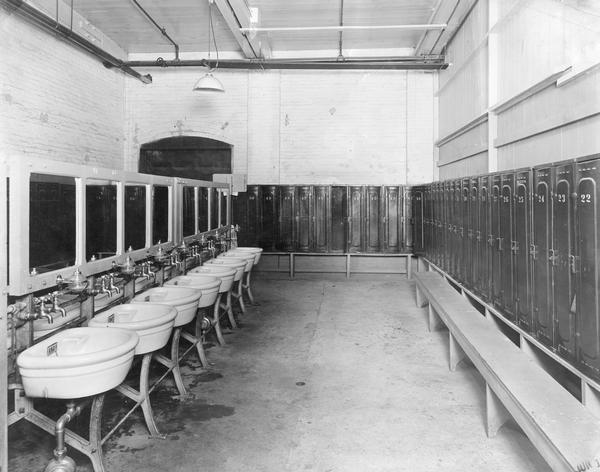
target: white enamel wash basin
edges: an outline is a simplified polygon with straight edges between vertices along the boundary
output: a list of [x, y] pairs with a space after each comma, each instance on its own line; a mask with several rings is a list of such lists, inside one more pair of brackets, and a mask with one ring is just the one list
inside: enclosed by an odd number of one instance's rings
[[251, 253], [253, 254], [255, 258], [254, 265], [258, 264], [259, 260], [260, 260], [261, 254], [263, 251], [263, 249], [258, 247], [241, 247], [237, 247], [232, 249], [231, 251], [235, 252], [236, 251], [244, 253]]
[[245, 272], [249, 272], [252, 268], [254, 264], [255, 259], [253, 254], [231, 251], [229, 251], [219, 255], [217, 259], [222, 259], [220, 258], [227, 259], [232, 258], [237, 259], [241, 259], [245, 261], [246, 265], [244, 269]]
[[221, 282], [219, 293], [224, 293], [230, 290], [234, 281], [234, 277], [237, 271], [236, 269], [228, 266], [211, 264], [193, 268], [187, 274], [191, 276], [198, 275], [207, 275], [219, 278]]
[[144, 354], [155, 351], [165, 346], [169, 339], [178, 312], [176, 308], [166, 305], [146, 303], [147, 304], [127, 304], [119, 305], [97, 315], [89, 321], [88, 326], [93, 327], [121, 328], [135, 331], [139, 337], [139, 342], [135, 350], [136, 355]]
[[204, 308], [213, 305], [218, 295], [221, 284], [221, 280], [215, 276], [196, 274], [190, 274], [192, 275], [178, 276], [164, 283], [165, 286], [187, 287], [196, 289], [200, 291], [201, 296], [198, 302], [198, 308]]
[[178, 313], [174, 323], [174, 327], [182, 326], [188, 323], [194, 319], [198, 305], [198, 301], [201, 295], [200, 291], [196, 289], [172, 286], [168, 287], [163, 286], [151, 288], [139, 294], [133, 298], [131, 302], [135, 304], [140, 303], [146, 303], [165, 304], [176, 308]]
[[131, 366], [135, 349], [139, 339], [136, 333], [130, 330], [84, 327], [79, 327], [62, 331], [36, 344], [24, 351], [18, 356], [17, 361], [26, 395], [32, 397], [63, 399], [72, 399], [94, 395], [110, 390], [123, 382]]
[[234, 281], [238, 281], [242, 278], [246, 265], [246, 260], [230, 257], [220, 257], [216, 259], [212, 259], [206, 262], [205, 266], [212, 265], [220, 265], [230, 267], [236, 269], [236, 272], [234, 277]]

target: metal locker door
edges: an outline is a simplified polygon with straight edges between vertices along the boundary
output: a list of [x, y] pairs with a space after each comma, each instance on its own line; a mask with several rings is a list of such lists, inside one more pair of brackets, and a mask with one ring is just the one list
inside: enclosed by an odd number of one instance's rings
[[262, 230], [261, 227], [261, 217], [260, 204], [261, 200], [260, 195], [260, 187], [257, 185], [247, 187], [246, 195], [247, 203], [247, 227], [242, 229], [242, 233], [244, 237], [243, 243], [248, 246], [254, 246], [259, 245], [259, 241]]
[[552, 299], [552, 282], [549, 256], [552, 242], [552, 202], [551, 191], [553, 170], [550, 166], [534, 169], [533, 195], [532, 242], [530, 249], [532, 280], [533, 327], [535, 336], [543, 343], [549, 346], [553, 346], [554, 339], [553, 330]]
[[274, 185], [261, 186], [261, 200], [260, 205], [261, 223], [261, 233], [259, 241], [259, 245], [266, 251], [276, 251], [278, 242], [279, 226], [278, 222], [279, 216], [279, 196], [278, 187]]
[[380, 236], [381, 232], [380, 228], [381, 216], [381, 187], [375, 186], [368, 186], [366, 189], [366, 197], [365, 207], [366, 211], [365, 220], [365, 238], [366, 252], [373, 253], [379, 252], [381, 247], [380, 242]]
[[401, 210], [400, 187], [394, 186], [385, 186], [383, 192], [383, 243], [383, 251], [387, 253], [396, 253], [400, 252], [401, 242], [400, 236], [401, 226]]
[[479, 217], [478, 222], [478, 232], [476, 236], [478, 244], [478, 255], [477, 259], [478, 263], [476, 285], [480, 296], [485, 300], [490, 300], [491, 283], [491, 265], [490, 261], [492, 250], [493, 237], [491, 233], [491, 205], [490, 189], [491, 177], [488, 175], [479, 177], [478, 204]]
[[551, 258], [550, 263], [552, 271], [555, 345], [560, 355], [572, 361], [576, 360], [576, 313], [575, 280], [571, 270], [571, 261], [575, 255], [574, 220], [574, 202], [572, 196], [574, 190], [574, 163], [569, 163], [555, 165], [552, 210], [553, 229]]
[[329, 204], [330, 186], [315, 186], [313, 192], [314, 192], [313, 201], [313, 237], [311, 245], [311, 250], [317, 252], [327, 252], [328, 246], [328, 223], [330, 211], [329, 208]]
[[297, 251], [308, 252], [311, 250], [313, 226], [312, 210], [313, 206], [313, 191], [311, 186], [301, 186], [297, 188], [296, 205], [296, 221]]
[[442, 257], [442, 267], [444, 271], [449, 272], [450, 270], [450, 258], [451, 250], [449, 209], [450, 193], [449, 187], [450, 183], [448, 181], [444, 181], [442, 185], [442, 234], [444, 250]]
[[600, 236], [599, 231], [600, 217], [598, 201], [599, 194], [598, 185], [600, 178], [600, 159], [577, 163], [576, 187], [575, 191], [577, 199], [575, 217], [576, 223], [575, 227], [577, 246], [577, 252], [573, 261], [573, 268], [577, 275], [576, 300], [574, 308], [577, 314], [578, 361], [582, 370], [598, 379], [600, 375], [600, 343], [599, 302], [600, 278], [598, 272], [600, 265], [598, 259], [600, 252]]
[[498, 232], [498, 246], [500, 269], [500, 293], [498, 306], [503, 310], [503, 314], [510, 320], [515, 320], [515, 314], [513, 288], [513, 267], [514, 263], [512, 250], [513, 234], [512, 228], [515, 181], [515, 174], [511, 172], [502, 174], [501, 179], [501, 185], [500, 206], [499, 210], [500, 216], [500, 222]]
[[363, 248], [363, 240], [362, 236], [363, 230], [363, 188], [360, 186], [349, 186], [348, 223], [348, 252], [361, 252]]
[[439, 253], [441, 249], [441, 244], [439, 238], [439, 229], [438, 225], [439, 217], [439, 192], [438, 183], [431, 184], [432, 198], [432, 203], [431, 226], [432, 237], [431, 246], [432, 259], [435, 264], [439, 266]]
[[279, 248], [283, 251], [294, 252], [297, 248], [297, 241], [295, 232], [296, 226], [296, 186], [280, 186], [280, 213], [279, 217], [280, 229]]
[[461, 183], [461, 204], [462, 226], [461, 238], [462, 238], [461, 248], [462, 260], [461, 280], [465, 285], [470, 286], [471, 282], [470, 277], [470, 271], [472, 258], [471, 249], [471, 240], [472, 236], [470, 236], [471, 231], [470, 224], [471, 220], [470, 209], [470, 178], [464, 178]]
[[453, 275], [457, 280], [462, 281], [464, 258], [462, 252], [462, 243], [464, 230], [462, 216], [462, 191], [461, 180], [454, 180], [454, 201], [455, 239], [455, 269]]
[[500, 213], [501, 187], [501, 175], [492, 175], [491, 190], [490, 232], [492, 237], [491, 244], [491, 261], [490, 265], [491, 273], [491, 300], [494, 305], [499, 305], [502, 290], [501, 281], [501, 253], [499, 244], [501, 220]]
[[428, 258], [430, 257], [429, 251], [430, 249], [430, 244], [429, 240], [430, 236], [429, 226], [430, 208], [430, 188], [427, 186], [423, 186], [423, 220], [422, 224], [423, 232], [423, 255]]
[[412, 214], [413, 206], [413, 187], [405, 187], [404, 190], [403, 206], [404, 218], [404, 227], [403, 231], [405, 236], [405, 250], [410, 253], [412, 253], [414, 248], [413, 238], [414, 228], [414, 223]]
[[405, 186], [399, 186], [398, 189], [398, 252], [406, 252], [407, 245], [405, 233], [405, 223], [406, 219], [405, 200]]
[[479, 243], [477, 238], [479, 227], [479, 184], [479, 179], [475, 177], [470, 178], [469, 189], [469, 212], [470, 218], [468, 235], [470, 242], [469, 246], [470, 258], [470, 263], [468, 281], [468, 287], [475, 292], [478, 270]]
[[424, 194], [423, 187], [413, 187], [411, 193], [412, 205], [413, 239], [413, 253], [416, 255], [423, 255], [424, 251], [424, 239], [423, 228], [424, 210], [423, 206], [424, 198]]
[[452, 275], [455, 273], [455, 259], [456, 261], [455, 252], [456, 251], [455, 244], [455, 229], [454, 206], [454, 181], [447, 181], [447, 195], [446, 193], [447, 200], [446, 204], [447, 206], [447, 229], [448, 251], [448, 267], [447, 272]]
[[528, 331], [532, 333], [531, 288], [529, 261], [529, 255], [531, 215], [531, 192], [532, 170], [525, 170], [516, 172], [516, 181], [513, 220], [513, 226], [514, 240], [511, 246], [514, 259], [514, 283], [513, 287], [516, 321], [518, 325]]
[[348, 229], [348, 188], [344, 186], [331, 186], [331, 209], [329, 251], [334, 252], [346, 252], [347, 237]]

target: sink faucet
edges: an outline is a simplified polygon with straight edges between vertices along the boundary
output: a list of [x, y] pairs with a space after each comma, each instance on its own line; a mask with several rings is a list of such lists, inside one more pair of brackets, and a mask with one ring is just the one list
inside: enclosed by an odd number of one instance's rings
[[52, 307], [51, 311], [55, 313], [60, 313], [62, 317], [66, 317], [67, 316], [66, 311], [64, 308], [60, 307], [59, 300], [60, 292], [56, 291], [51, 294], [52, 300]]
[[52, 309], [47, 307], [47, 305], [53, 305], [52, 298], [47, 296], [40, 299], [34, 299], [35, 307], [35, 312], [32, 317], [31, 314], [26, 314], [29, 316], [29, 320], [40, 319], [42, 318], [47, 320], [49, 324], [53, 324]]
[[107, 277], [108, 276], [104, 275], [100, 277], [100, 281], [101, 283], [99, 293], [103, 293], [108, 295], [108, 297], [112, 297], [113, 293], [107, 285]]
[[119, 294], [121, 293], [121, 291], [119, 287], [114, 285], [114, 274], [110, 273], [108, 277], [109, 279], [109, 283], [108, 288], [111, 292], [112, 293]]

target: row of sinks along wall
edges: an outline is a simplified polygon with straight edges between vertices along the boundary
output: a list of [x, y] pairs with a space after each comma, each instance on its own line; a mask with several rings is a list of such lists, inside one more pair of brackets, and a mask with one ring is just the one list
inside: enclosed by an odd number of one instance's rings
[[197, 309], [211, 306], [215, 301], [219, 292], [228, 292], [235, 281], [240, 280], [244, 273], [259, 261], [262, 248], [237, 248], [188, 272], [188, 275], [176, 277], [168, 281], [161, 287], [153, 287], [134, 297], [129, 304], [118, 305], [98, 314], [88, 322], [88, 326], [66, 329], [28, 348], [18, 356], [17, 361], [25, 392], [28, 397], [71, 399], [95, 395], [114, 388], [123, 382], [131, 366], [134, 356], [151, 352], [165, 345], [173, 327], [182, 326], [195, 319]]

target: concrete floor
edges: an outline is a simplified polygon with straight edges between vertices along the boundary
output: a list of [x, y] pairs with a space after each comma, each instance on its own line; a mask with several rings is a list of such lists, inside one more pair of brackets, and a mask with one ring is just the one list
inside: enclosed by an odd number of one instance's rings
[[[490, 470], [497, 472], [547, 472], [548, 467], [515, 423], [503, 427], [495, 439], [487, 439], [484, 429], [484, 383], [471, 365], [462, 363], [457, 372], [450, 373], [447, 366], [448, 332], [428, 333], [425, 309], [415, 308], [413, 285], [402, 276], [354, 276], [350, 281], [337, 276], [303, 275], [292, 282], [277, 275], [261, 274], [255, 278], [255, 293], [258, 303], [242, 318], [242, 329], [226, 334], [227, 346], [207, 349], [212, 368], [203, 372], [194, 356], [185, 361], [184, 375], [191, 394], [185, 400], [177, 399], [173, 386], [165, 384], [152, 395], [159, 428], [168, 435], [165, 440], [148, 439], [140, 414], [131, 417], [104, 448], [107, 471], [207, 471], [214, 472], [269, 471], [392, 471], [396, 472]], [[52, 437], [23, 421], [10, 428], [9, 471], [43, 470], [53, 448]], [[104, 417], [107, 428], [113, 425], [129, 402], [113, 392], [108, 398]], [[91, 470], [86, 458], [73, 453], [81, 471]]]

